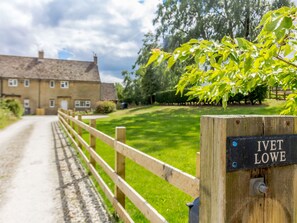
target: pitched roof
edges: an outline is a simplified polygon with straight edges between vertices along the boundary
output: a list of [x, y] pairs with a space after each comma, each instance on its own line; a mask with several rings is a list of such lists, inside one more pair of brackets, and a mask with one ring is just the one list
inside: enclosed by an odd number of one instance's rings
[[14, 56], [0, 55], [0, 77], [11, 78], [17, 78], [40, 79], [60, 80], [85, 81], [93, 81], [100, 82], [100, 77], [98, 68], [97, 64], [92, 61], [91, 62], [83, 61], [64, 60], [52, 59], [48, 59], [46, 58], [40, 59], [36, 57], [26, 57]]
[[100, 87], [101, 99], [103, 101], [107, 100], [112, 101], [118, 100], [116, 89], [114, 84], [112, 83], [101, 83]]

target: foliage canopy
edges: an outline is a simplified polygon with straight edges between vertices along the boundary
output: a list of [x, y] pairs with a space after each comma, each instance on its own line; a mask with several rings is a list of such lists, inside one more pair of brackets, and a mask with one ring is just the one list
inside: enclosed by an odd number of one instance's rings
[[297, 25], [296, 21], [297, 15], [297, 8], [284, 7], [277, 10], [270, 11], [263, 16], [258, 27], [260, 32], [256, 39], [252, 42], [244, 38], [233, 38], [226, 36], [219, 42], [217, 41], [192, 39], [188, 42], [175, 49], [171, 54], [157, 49], [152, 50], [152, 55], [147, 64], [148, 65], [154, 62], [158, 64], [166, 60], [168, 68], [171, 68], [177, 61], [185, 64], [184, 70], [176, 89], [181, 92], [186, 88], [191, 90], [186, 94], [191, 97], [196, 97], [200, 100], [208, 100], [216, 102], [222, 101], [225, 108], [229, 97], [238, 93], [246, 94], [261, 85], [273, 86], [277, 85], [292, 92], [287, 99], [286, 108], [282, 114], [297, 114], [297, 78], [296, 74], [297, 68], [297, 57], [296, 53], [297, 41]]
[[292, 4], [290, 0], [219, 0], [215, 1], [211, 0], [164, 0], [157, 6], [156, 15], [153, 21], [155, 33], [149, 32], [145, 34], [142, 42], [142, 46], [138, 53], [132, 72], [123, 71], [124, 81], [123, 101], [138, 103], [152, 103], [155, 94], [160, 91], [171, 90], [175, 87], [182, 73], [182, 70], [185, 65], [176, 61], [170, 71], [166, 70], [166, 66], [160, 66], [156, 67], [150, 66], [145, 66], [153, 48], [161, 48], [170, 53], [177, 47], [193, 38], [198, 39], [207, 39], [220, 40], [226, 35], [232, 38], [237, 37], [242, 37], [248, 40], [253, 40], [260, 31], [254, 28], [259, 24], [262, 16], [268, 11], [283, 6], [288, 6]]

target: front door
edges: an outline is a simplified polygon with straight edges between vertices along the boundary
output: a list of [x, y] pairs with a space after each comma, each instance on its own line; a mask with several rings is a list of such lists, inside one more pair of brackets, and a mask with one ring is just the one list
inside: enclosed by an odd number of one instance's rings
[[65, 110], [68, 110], [68, 101], [66, 100], [61, 100], [60, 107]]
[[30, 113], [30, 100], [28, 99], [24, 99], [24, 113], [25, 115], [29, 115]]

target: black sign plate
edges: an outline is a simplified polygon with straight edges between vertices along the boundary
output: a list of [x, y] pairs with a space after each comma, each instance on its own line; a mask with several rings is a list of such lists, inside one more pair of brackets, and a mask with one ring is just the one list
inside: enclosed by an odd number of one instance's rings
[[297, 164], [297, 135], [279, 135], [275, 136], [270, 136], [248, 137], [227, 137], [227, 172], [245, 169], [265, 168], [270, 167]]

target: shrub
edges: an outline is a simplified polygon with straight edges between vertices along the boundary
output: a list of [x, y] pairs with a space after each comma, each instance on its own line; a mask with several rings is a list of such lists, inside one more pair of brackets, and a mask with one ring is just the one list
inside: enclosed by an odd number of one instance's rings
[[251, 103], [252, 104], [256, 104], [254, 103], [259, 102], [260, 105], [264, 99], [265, 99], [267, 95], [268, 87], [265, 85], [260, 85], [262, 86], [257, 86], [248, 96], [248, 98]]
[[107, 114], [112, 112], [116, 110], [116, 104], [114, 102], [110, 101], [100, 101], [96, 103], [96, 108], [95, 113], [103, 114]]
[[5, 101], [4, 99], [4, 104], [6, 108], [7, 108], [17, 117], [21, 117], [24, 112], [23, 106], [22, 105], [20, 101], [19, 100], [11, 99], [6, 99]]
[[155, 96], [155, 100], [157, 103], [164, 104], [164, 103], [171, 104], [177, 103], [178, 104], [182, 104], [188, 102], [189, 102], [188, 98], [189, 97], [184, 95], [187, 93], [187, 90], [185, 90], [183, 95], [182, 96], [179, 92], [177, 95], [176, 90], [168, 90], [166, 91], [157, 92]]

